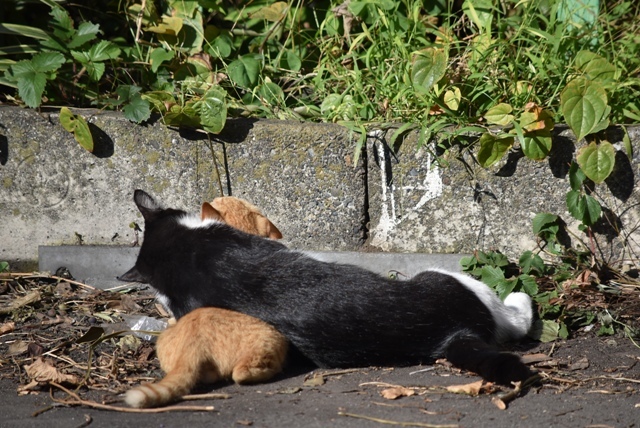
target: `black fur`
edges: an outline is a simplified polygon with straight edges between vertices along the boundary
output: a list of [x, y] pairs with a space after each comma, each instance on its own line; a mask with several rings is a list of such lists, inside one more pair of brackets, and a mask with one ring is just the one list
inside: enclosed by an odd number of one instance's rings
[[494, 343], [496, 324], [491, 312], [474, 293], [452, 276], [438, 271], [426, 271], [407, 281], [394, 281], [357, 267], [321, 262], [290, 250], [278, 242], [246, 234], [220, 223], [197, 229], [185, 227], [176, 220], [185, 212], [160, 207], [143, 191], [136, 191], [134, 198], [145, 218], [144, 240], [135, 267], [120, 278], [148, 283], [166, 298], [169, 308], [177, 318], [198, 307], [213, 306], [235, 310], [261, 319], [276, 327], [302, 354], [321, 367], [347, 367], [377, 365], [406, 365], [429, 362], [438, 357], [446, 357], [459, 367], [473, 370], [487, 379], [505, 383], [526, 378], [531, 373], [516, 355], [500, 353], [488, 344]]

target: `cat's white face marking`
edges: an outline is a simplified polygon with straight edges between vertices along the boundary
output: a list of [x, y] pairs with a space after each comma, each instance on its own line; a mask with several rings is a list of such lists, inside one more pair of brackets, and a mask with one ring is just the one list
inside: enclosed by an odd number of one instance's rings
[[220, 221], [208, 218], [203, 220], [200, 216], [192, 213], [189, 213], [179, 218], [178, 221], [179, 224], [190, 229], [206, 228], [214, 224], [222, 224]]

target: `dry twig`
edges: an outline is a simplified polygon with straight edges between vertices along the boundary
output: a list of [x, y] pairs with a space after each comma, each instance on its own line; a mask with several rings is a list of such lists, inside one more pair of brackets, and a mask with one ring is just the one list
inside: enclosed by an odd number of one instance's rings
[[431, 424], [419, 422], [406, 422], [383, 419], [358, 414], [354, 414], [345, 412], [338, 412], [338, 415], [367, 420], [383, 424], [403, 426], [411, 427], [412, 426], [418, 427], [435, 428], [456, 428], [460, 425], [443, 425]]

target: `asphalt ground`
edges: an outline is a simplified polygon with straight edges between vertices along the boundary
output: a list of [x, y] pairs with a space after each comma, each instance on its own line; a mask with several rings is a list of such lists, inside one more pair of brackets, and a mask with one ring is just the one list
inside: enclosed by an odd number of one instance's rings
[[[175, 406], [214, 406], [214, 411], [174, 411], [162, 413], [127, 413], [116, 410], [99, 410], [86, 405], [63, 405], [53, 400], [68, 400], [70, 396], [58, 390], [51, 396], [48, 389], [18, 397], [16, 380], [0, 379], [0, 427], [110, 427], [274, 427], [375, 427], [379, 426], [516, 427], [640, 427], [640, 349], [630, 340], [622, 335], [603, 338], [589, 332], [575, 338], [550, 344], [523, 344], [515, 351], [539, 362], [532, 365], [541, 372], [542, 380], [507, 403], [506, 409], [501, 410], [493, 401], [509, 389], [500, 390], [486, 385], [476, 396], [448, 391], [447, 387], [476, 383], [481, 379], [469, 373], [463, 373], [443, 363], [433, 365], [398, 368], [369, 368], [349, 370], [320, 370], [298, 366], [288, 367], [283, 374], [264, 384], [248, 386], [221, 384], [201, 387], [197, 392], [227, 394], [227, 398], [181, 402]], [[79, 390], [82, 400], [126, 408], [120, 397], [101, 391]]]

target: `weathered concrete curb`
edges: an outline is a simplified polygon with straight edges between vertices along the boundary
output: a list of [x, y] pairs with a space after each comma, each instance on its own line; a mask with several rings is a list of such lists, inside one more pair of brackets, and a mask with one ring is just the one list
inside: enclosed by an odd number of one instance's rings
[[[105, 246], [39, 246], [39, 271], [54, 273], [63, 266], [79, 281], [101, 288], [109, 288], [126, 285], [116, 279], [116, 276], [123, 274], [135, 264], [139, 247]], [[411, 277], [424, 270], [434, 268], [445, 269], [451, 271], [461, 271], [460, 264], [461, 255], [453, 254], [413, 254], [391, 253], [333, 252], [305, 251], [308, 255], [322, 261], [356, 265], [375, 272], [385, 276], [397, 275], [399, 279]]]
[[[537, 212], [548, 211], [561, 215], [575, 230], [575, 224], [565, 210], [565, 195], [569, 188], [567, 170], [576, 149], [569, 130], [557, 128], [551, 157], [543, 162], [532, 162], [516, 152], [490, 170], [479, 167], [470, 152], [452, 147], [438, 154], [447, 167], [438, 166], [434, 144], [417, 148], [415, 132], [394, 147], [389, 147], [389, 133], [373, 132], [356, 168], [353, 164], [354, 141], [350, 131], [338, 125], [243, 119], [229, 120], [224, 132], [210, 142], [202, 135], [169, 129], [158, 122], [135, 126], [118, 114], [93, 110], [77, 111], [89, 120], [96, 143], [95, 153], [88, 153], [60, 126], [57, 114], [0, 106], [0, 260], [8, 260], [14, 268], [36, 268], [38, 245], [84, 244], [91, 245], [130, 245], [136, 238], [130, 223], [142, 221], [130, 197], [135, 188], [145, 189], [166, 205], [196, 212], [202, 202], [224, 193], [244, 197], [260, 207], [284, 234], [284, 243], [293, 248], [312, 251], [376, 251], [432, 253], [470, 253], [477, 249], [499, 249], [511, 257], [536, 247], [530, 221]], [[630, 161], [620, 148], [614, 173], [595, 193], [609, 215], [596, 230], [598, 242], [608, 258], [630, 257], [619, 252], [623, 241], [634, 254], [640, 254], [640, 197], [638, 190], [640, 151], [636, 149]], [[633, 146], [639, 147], [640, 127], [631, 127], [629, 133]], [[612, 127], [607, 138], [619, 146], [622, 134]]]
[[[536, 243], [532, 228], [532, 219], [537, 213], [546, 212], [560, 215], [572, 231], [587, 241], [586, 236], [578, 231], [578, 223], [566, 210], [566, 195], [570, 188], [568, 170], [576, 149], [575, 138], [567, 127], [559, 126], [554, 130], [552, 151], [546, 160], [538, 162], [527, 159], [522, 153], [514, 152], [488, 170], [479, 166], [472, 153], [452, 147], [450, 151], [440, 155], [446, 166], [439, 166], [433, 146], [417, 148], [417, 133], [409, 134], [398, 148], [390, 148], [385, 134], [379, 134], [369, 141], [368, 175], [370, 228], [370, 245], [382, 250], [398, 251], [452, 253], [470, 253], [477, 249], [499, 250], [511, 257], [518, 257], [523, 251], [536, 249]], [[636, 259], [640, 249], [640, 194], [638, 190], [640, 158], [639, 149], [634, 150], [631, 162], [621, 146], [623, 134], [619, 128], [609, 128], [607, 138], [617, 148], [615, 169], [609, 178], [595, 189], [594, 195], [602, 205], [606, 215], [594, 229], [604, 257], [615, 259], [622, 256], [620, 244], [625, 240]], [[628, 133], [634, 147], [640, 147], [640, 127], [629, 127]], [[580, 245], [575, 239], [572, 245]]]
[[350, 251], [359, 249], [364, 240], [363, 223], [364, 178], [363, 167], [353, 168], [350, 156], [353, 150], [348, 130], [334, 125], [310, 124], [304, 126], [291, 122], [240, 120], [230, 122], [220, 140], [211, 144], [217, 161], [213, 163], [208, 141], [200, 134], [185, 134], [156, 123], [140, 126], [134, 125], [118, 114], [95, 111], [80, 111], [87, 119], [97, 140], [94, 154], [88, 153], [60, 126], [57, 113], [40, 114], [31, 110], [0, 107], [0, 146], [2, 153], [0, 203], [3, 224], [0, 230], [0, 260], [9, 260], [13, 267], [36, 268], [38, 245], [86, 244], [91, 245], [129, 245], [136, 239], [130, 223], [143, 221], [132, 201], [132, 192], [136, 187], [146, 190], [167, 206], [198, 212], [201, 203], [223, 193], [251, 199], [281, 229], [287, 245], [301, 249]]

